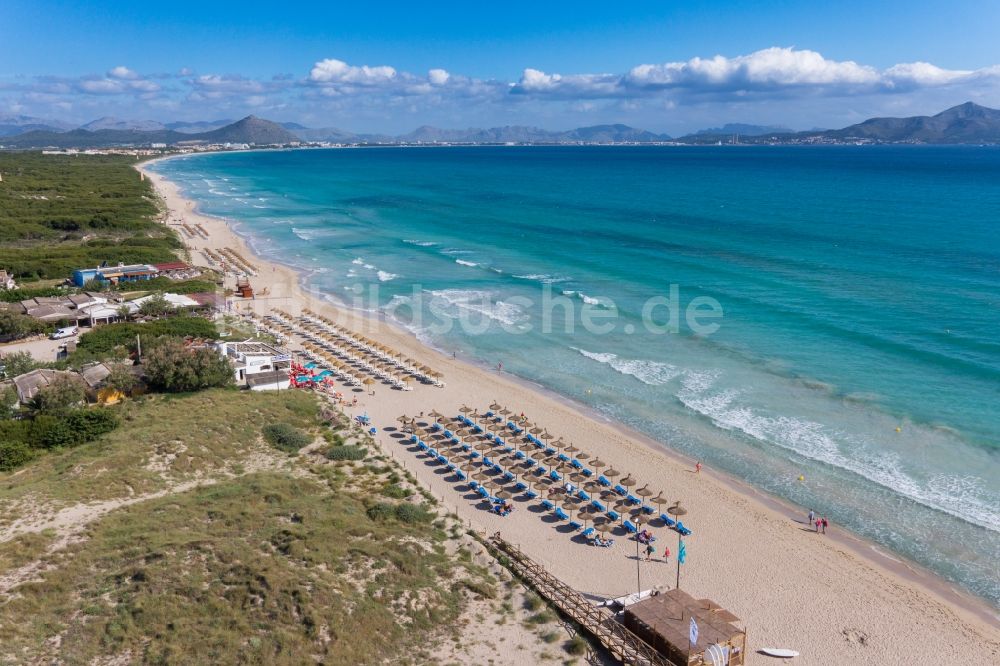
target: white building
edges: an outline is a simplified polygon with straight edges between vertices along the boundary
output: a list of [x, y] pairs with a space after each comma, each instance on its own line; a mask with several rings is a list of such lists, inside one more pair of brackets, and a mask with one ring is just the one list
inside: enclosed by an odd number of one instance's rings
[[291, 356], [286, 350], [265, 342], [249, 340], [242, 342], [221, 342], [216, 345], [220, 354], [229, 359], [234, 368], [234, 379], [238, 385], [247, 386], [252, 390], [261, 391], [287, 389], [290, 385], [289, 375], [291, 364]]

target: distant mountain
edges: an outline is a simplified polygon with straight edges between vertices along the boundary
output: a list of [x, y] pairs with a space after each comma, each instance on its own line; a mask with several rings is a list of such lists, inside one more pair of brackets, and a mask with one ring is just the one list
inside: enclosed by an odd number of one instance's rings
[[251, 115], [227, 126], [211, 131], [195, 135], [191, 135], [191, 139], [196, 138], [211, 143], [243, 143], [263, 145], [272, 144], [285, 144], [298, 141], [297, 137], [279, 124]]
[[739, 123], [728, 123], [719, 128], [715, 128], [703, 129], [695, 132], [695, 135], [729, 135], [758, 136], [768, 134], [786, 134], [792, 131], [790, 128], [778, 125], [758, 125]]
[[28, 116], [20, 115], [15, 115], [11, 116], [0, 116], [0, 137], [15, 135], [30, 131], [40, 131], [61, 132], [72, 128], [72, 125], [59, 121]]
[[308, 128], [298, 123], [292, 122], [284, 122], [279, 124], [284, 128], [291, 131], [300, 130], [308, 130]]
[[153, 143], [162, 143], [170, 145], [186, 142], [219, 144], [228, 143], [266, 145], [291, 143], [299, 139], [278, 124], [251, 116], [209, 132], [187, 134], [167, 129], [152, 131], [101, 129], [94, 131], [79, 129], [62, 132], [46, 130], [36, 130], [4, 138], [3, 145], [13, 148], [87, 148], [149, 145]]
[[111, 130], [126, 130], [149, 131], [159, 131], [167, 128], [161, 123], [151, 120], [124, 120], [108, 116], [94, 120], [77, 128], [88, 131]]
[[168, 123], [164, 126], [169, 130], [189, 134], [201, 133], [221, 128], [234, 122], [232, 119], [221, 119], [223, 120], [205, 121], [194, 121], [188, 122], [180, 121]]
[[831, 130], [821, 133], [825, 137], [844, 140], [867, 139], [885, 142], [900, 142], [946, 144], [989, 143], [1000, 143], [1000, 110], [992, 109], [969, 101], [932, 116], [919, 116], [903, 118], [875, 118], [838, 130]]
[[547, 143], [551, 144], [596, 143], [656, 142], [670, 140], [667, 135], [659, 135], [620, 124], [585, 127], [567, 131], [551, 131], [529, 126], [508, 126], [485, 129], [473, 128], [462, 130], [449, 130], [428, 126], [423, 126], [407, 134], [396, 137], [394, 142], [401, 143]]
[[358, 135], [336, 128], [303, 128], [297, 129], [286, 126], [293, 123], [282, 124], [287, 129], [300, 140], [312, 142], [352, 143], [358, 141]]

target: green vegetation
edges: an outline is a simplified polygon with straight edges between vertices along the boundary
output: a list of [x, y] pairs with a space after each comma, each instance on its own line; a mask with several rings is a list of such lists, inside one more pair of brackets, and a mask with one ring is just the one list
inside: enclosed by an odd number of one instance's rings
[[[315, 396], [294, 391], [265, 395], [214, 390], [190, 396], [154, 396], [125, 405], [122, 426], [93, 443], [41, 458], [13, 475], [0, 474], [0, 525], [9, 523], [21, 510], [129, 497], [142, 500], [81, 525], [87, 537], [62, 542], [52, 533], [24, 534], [0, 543], [0, 565], [8, 572], [14, 567], [37, 566], [0, 605], [0, 643], [13, 659], [73, 664], [137, 661], [160, 663], [430, 663], [432, 640], [454, 626], [470, 593], [487, 598], [496, 593], [487, 573], [447, 553], [448, 532], [431, 523], [434, 514], [424, 505], [369, 502], [369, 468], [358, 466], [358, 480], [341, 468], [278, 456], [273, 470], [233, 477], [232, 470], [266, 466], [268, 448], [261, 445], [259, 422], [286, 423], [302, 432], [320, 432]], [[195, 478], [209, 484], [186, 490], [176, 485]], [[293, 474], [281, 468], [304, 464]]]
[[77, 348], [98, 356], [110, 353], [118, 347], [127, 348], [130, 352], [135, 351], [136, 337], [139, 336], [143, 345], [150, 345], [157, 337], [166, 336], [181, 338], [188, 337], [210, 339], [217, 339], [219, 335], [214, 323], [208, 319], [183, 315], [145, 323], [118, 323], [99, 327], [80, 336]]
[[334, 461], [359, 461], [365, 459], [368, 453], [366, 448], [354, 445], [331, 446], [325, 454], [328, 459]]
[[208, 348], [188, 349], [183, 342], [174, 338], [163, 337], [156, 340], [152, 348], [144, 352], [143, 359], [146, 381], [153, 389], [168, 392], [186, 392], [209, 388], [230, 386], [234, 382], [233, 369], [229, 361], [213, 349]]
[[168, 277], [156, 277], [138, 284], [143, 291], [154, 291], [167, 292], [177, 294], [184, 294], [208, 292], [214, 292], [219, 288], [215, 281], [204, 279], [174, 280]]
[[296, 452], [313, 441], [311, 437], [287, 423], [277, 423], [268, 425], [263, 428], [264, 439], [277, 448], [286, 452], [292, 453]]
[[0, 310], [0, 340], [13, 340], [44, 332], [50, 329], [51, 325], [45, 323], [26, 315], [19, 314], [4, 310]]
[[173, 232], [154, 220], [157, 210], [150, 184], [141, 180], [132, 166], [134, 159], [123, 156], [55, 156], [36, 153], [0, 153], [0, 173], [4, 174], [0, 188], [0, 266], [22, 279], [61, 279], [69, 277], [75, 268], [98, 265], [102, 262], [155, 263], [174, 261], [182, 244]]

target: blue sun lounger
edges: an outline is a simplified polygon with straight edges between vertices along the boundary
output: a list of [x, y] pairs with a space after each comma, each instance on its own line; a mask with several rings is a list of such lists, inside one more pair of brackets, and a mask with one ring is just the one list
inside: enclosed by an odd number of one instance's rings
[[676, 531], [677, 531], [684, 536], [691, 536], [691, 530], [685, 527], [682, 522], [678, 521], [675, 527]]
[[613, 521], [617, 521], [621, 518], [620, 514], [613, 510], [611, 510], [607, 512], [607, 516], [613, 520]]
[[557, 471], [554, 470], [549, 473], [550, 478], [551, 478], [556, 481], [560, 481], [562, 478]]
[[429, 448], [426, 443], [425, 444], [422, 440], [417, 442], [417, 444], [418, 448], [422, 451], [427, 451]]
[[655, 509], [650, 505], [646, 505], [642, 507], [643, 514], [644, 513], [648, 515], [651, 515], [655, 513]]
[[518, 460], [523, 460], [527, 458], [526, 453], [525, 455], [523, 451], [519, 451], [515, 453], [514, 457]]
[[585, 491], [581, 489], [576, 494], [579, 498], [585, 501], [589, 501], [590, 497]]
[[593, 527], [589, 527], [581, 533], [581, 535], [588, 539], [593, 537], [595, 533], [595, 529]]
[[594, 499], [591, 503], [591, 507], [592, 506], [599, 511], [603, 513], [607, 510], [605, 506], [598, 500]]
[[553, 514], [562, 520], [569, 520], [569, 517], [562, 508], [556, 508]]
[[514, 480], [515, 478], [514, 474], [508, 471], [504, 473], [503, 477], [502, 477], [505, 482], [509, 482]]
[[454, 472], [459, 481], [465, 481], [467, 478], [465, 474], [460, 470], [455, 468]]
[[548, 510], [553, 510], [555, 507], [554, 503], [547, 499], [545, 499], [541, 502], [541, 506]]
[[515, 490], [520, 491], [524, 491], [528, 489], [528, 487], [524, 482], [518, 481], [514, 486]]
[[477, 494], [484, 499], [489, 500], [491, 499], [489, 492], [481, 486], [480, 486], [475, 489]]
[[637, 497], [633, 495], [629, 494], [626, 496], [626, 500], [630, 503], [634, 505], [637, 505], [641, 504], [641, 500]]
[[661, 513], [659, 517], [666, 527], [671, 528], [676, 524], [674, 520], [670, 518], [667, 514]]
[[625, 520], [623, 525], [628, 532], [634, 534], [638, 532], [637, 527], [629, 520]]
[[597, 480], [600, 484], [606, 487], [610, 487], [612, 485], [610, 481], [605, 476], [601, 475], [600, 475]]
[[628, 492], [626, 488], [620, 484], [619, 484], [614, 487], [615, 492], [616, 492], [622, 496], [628, 496]]
[[574, 468], [579, 469], [583, 469], [584, 466], [583, 463], [576, 459], [572, 459], [570, 463]]
[[578, 522], [574, 520], [569, 522], [569, 526], [575, 530], [580, 531], [578, 530], [582, 529], [582, 525]]

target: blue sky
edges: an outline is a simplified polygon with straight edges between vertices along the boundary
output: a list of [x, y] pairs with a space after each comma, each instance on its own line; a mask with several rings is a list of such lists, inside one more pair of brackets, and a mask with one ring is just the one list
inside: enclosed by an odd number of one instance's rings
[[1000, 2], [980, 0], [841, 1], [833, 3], [777, 0], [715, 2], [699, 1], [439, 3], [339, 3], [188, 2], [146, 3], [6, 0], [0, 22], [0, 115], [22, 114], [83, 122], [103, 115], [155, 120], [233, 118], [248, 114], [358, 131], [405, 131], [424, 123], [452, 127], [529, 123], [553, 129], [616, 121], [674, 134], [726, 122], [745, 121], [802, 128], [844, 125], [872, 115], [931, 113], [968, 99], [1000, 107]]

